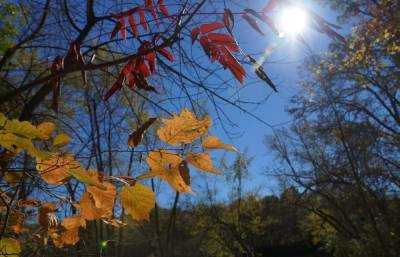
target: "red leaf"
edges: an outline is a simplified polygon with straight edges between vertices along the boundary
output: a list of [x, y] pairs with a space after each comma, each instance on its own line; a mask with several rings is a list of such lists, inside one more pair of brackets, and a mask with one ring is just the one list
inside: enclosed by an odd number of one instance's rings
[[[58, 76], [57, 77], [53, 79], [48, 83], [52, 83], [53, 90], [52, 109], [56, 112], [58, 112], [58, 101], [59, 97], [61, 94], [61, 78], [62, 77]], [[51, 69], [51, 74], [55, 74], [61, 70], [64, 66], [64, 58], [58, 55], [54, 60]], [[71, 45], [70, 48], [72, 47], [76, 48], [75, 43], [73, 43], [74, 45], [75, 46]]]
[[68, 54], [74, 61], [78, 62], [79, 58], [79, 52], [80, 52], [79, 48], [80, 48], [78, 44], [76, 42], [72, 42], [70, 45], [69, 49]]
[[52, 108], [57, 114], [58, 110], [58, 100], [61, 94], [61, 80], [60, 78], [56, 78], [53, 90], [52, 107]]
[[153, 4], [153, 1], [151, 0], [145, 0], [145, 7], [150, 10], [150, 12], [153, 18], [156, 19], [157, 17], [156, 9], [155, 8]]
[[134, 89], [136, 81], [135, 77], [133, 72], [129, 73], [128, 77], [129, 83], [129, 87], [132, 89]]
[[123, 25], [119, 22], [117, 23], [116, 23], [114, 27], [112, 32], [111, 33], [111, 39], [113, 39], [117, 34], [120, 30], [122, 26]]
[[133, 60], [130, 60], [125, 66], [122, 71], [121, 73], [125, 76], [133, 70]]
[[138, 8], [140, 21], [141, 24], [146, 31], [148, 30], [148, 26], [145, 16], [145, 12], [143, 8]]
[[200, 29], [196, 27], [197, 28], [195, 28], [191, 31], [191, 35], [192, 43], [193, 44], [197, 38], [200, 32]]
[[151, 52], [146, 55], [146, 59], [148, 62], [148, 64], [150, 68], [151, 73], [154, 74], [156, 70], [156, 61], [154, 52]]
[[228, 49], [223, 46], [222, 49], [226, 58], [226, 64], [233, 74], [242, 85], [244, 80], [243, 80], [246, 73], [243, 67], [229, 51]]
[[[224, 44], [222, 42], [222, 45], [223, 45], [231, 51], [234, 52], [239, 52], [239, 48], [237, 44], [236, 43], [234, 44], [230, 44], [228, 43]], [[221, 45], [220, 43], [213, 41], [211, 42], [210, 43], [210, 47], [212, 47], [214, 49], [219, 48]]]
[[215, 23], [210, 23], [201, 25], [200, 28], [201, 33], [208, 33], [210, 32], [224, 27], [224, 24], [223, 24], [219, 22], [213, 22]]
[[131, 27], [134, 37], [137, 38], [138, 34], [139, 34], [137, 26], [135, 21], [133, 15], [129, 16], [128, 17], [128, 21]]
[[265, 35], [259, 27], [256, 20], [253, 18], [249, 16], [247, 12], [244, 12], [242, 16], [254, 29], [260, 33], [260, 34]]
[[219, 61], [223, 66], [224, 70], [228, 67], [228, 64], [225, 56], [220, 56]]
[[125, 79], [125, 75], [122, 73], [121, 73], [118, 79], [113, 85], [107, 93], [105, 94], [104, 99], [106, 101], [117, 91], [121, 90], [123, 85], [123, 83]]
[[121, 13], [121, 15], [115, 17], [118, 18], [122, 17], [126, 17], [130, 16], [136, 12], [137, 12], [139, 7], [134, 7], [136, 8], [133, 8]]
[[221, 44], [234, 44], [236, 43], [234, 39], [229, 35], [217, 33], [210, 33], [207, 35], [210, 40]]
[[210, 33], [207, 35], [210, 40], [211, 40], [211, 46], [215, 47], [216, 46], [222, 45], [226, 46], [229, 50], [236, 52], [240, 51], [239, 50], [237, 43], [234, 38], [229, 35], [216, 33]]
[[160, 9], [160, 10], [165, 16], [169, 17], [169, 13], [167, 9], [164, 4], [164, 1], [162, 0], [158, 0], [158, 5]]
[[262, 12], [263, 11], [264, 13], [272, 11], [277, 5], [278, 4], [278, 0], [272, 0], [263, 8]]
[[230, 9], [224, 9], [224, 14], [223, 18], [224, 24], [228, 31], [232, 34], [233, 29], [234, 25], [234, 16]]
[[279, 35], [279, 32], [275, 25], [274, 21], [272, 19], [265, 15], [262, 16], [262, 21], [264, 21], [276, 35]]
[[173, 56], [168, 50], [162, 49], [157, 49], [158, 54], [159, 53], [170, 61], [172, 61], [170, 62], [174, 61], [174, 57]]
[[126, 26], [125, 19], [123, 18], [120, 19], [121, 26], [120, 30], [121, 34], [123, 40], [126, 40]]
[[200, 42], [203, 49], [206, 54], [210, 57], [211, 57], [211, 49], [209, 43], [208, 37], [207, 36], [203, 36], [201, 37], [200, 38]]
[[141, 74], [145, 77], [151, 76], [150, 75], [150, 71], [146, 64], [145, 65], [144, 59], [140, 58], [136, 60], [135, 71], [139, 72]]

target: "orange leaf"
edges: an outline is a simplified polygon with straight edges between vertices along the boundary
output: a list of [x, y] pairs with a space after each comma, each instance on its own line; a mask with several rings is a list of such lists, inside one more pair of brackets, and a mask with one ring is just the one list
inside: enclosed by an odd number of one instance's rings
[[196, 139], [205, 134], [211, 126], [212, 122], [207, 116], [201, 119], [197, 119], [195, 115], [186, 108], [182, 110], [181, 114], [177, 115], [175, 114], [172, 119], [162, 119], [162, 123], [166, 124], [158, 129], [157, 134], [161, 140], [167, 143], [172, 145], [177, 146], [181, 143], [187, 144], [192, 142]]
[[224, 143], [215, 136], [209, 136], [204, 140], [202, 144], [203, 148], [207, 150], [224, 149], [230, 151], [238, 152], [238, 150], [232, 146], [228, 145]]
[[166, 150], [161, 150], [157, 152], [150, 152], [147, 158], [147, 163], [151, 169], [150, 173], [155, 175], [165, 181], [173, 188], [177, 191], [182, 193], [183, 192], [191, 192], [190, 186], [186, 178], [181, 175], [180, 166], [183, 160], [182, 158], [175, 154]]
[[186, 160], [192, 165], [197, 168], [204, 171], [216, 174], [220, 174], [220, 172], [216, 169], [213, 166], [212, 161], [208, 153], [204, 153], [196, 155], [189, 153]]
[[113, 211], [116, 194], [116, 190], [114, 185], [110, 183], [106, 182], [103, 182], [103, 186], [104, 185], [106, 189], [104, 190], [100, 189], [97, 187], [93, 186], [89, 186], [87, 190], [91, 195], [93, 198], [95, 203], [95, 207], [102, 210], [103, 214], [102, 217], [111, 218]]
[[94, 202], [88, 192], [85, 192], [81, 197], [79, 204], [77, 204], [77, 208], [78, 208], [83, 218], [87, 220], [94, 220], [102, 218], [104, 216], [106, 219], [106, 214], [103, 210], [96, 207]]
[[86, 228], [86, 222], [84, 218], [80, 215], [78, 214], [76, 214], [72, 216], [63, 220], [62, 225], [66, 230], [68, 230], [81, 227]]
[[36, 167], [42, 179], [48, 183], [54, 185], [59, 185], [68, 180], [72, 176], [68, 172], [69, 169], [80, 165], [74, 159], [72, 155], [68, 155], [64, 156], [60, 155], [57, 155], [52, 158], [48, 160], [38, 160]]

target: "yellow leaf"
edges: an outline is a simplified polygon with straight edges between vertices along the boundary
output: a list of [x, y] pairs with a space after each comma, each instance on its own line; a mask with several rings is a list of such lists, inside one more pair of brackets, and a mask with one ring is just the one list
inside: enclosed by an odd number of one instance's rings
[[0, 145], [2, 146], [13, 153], [17, 154], [22, 150], [26, 150], [28, 154], [34, 157], [41, 159], [45, 159], [49, 158], [50, 154], [49, 152], [41, 151], [35, 148], [31, 140], [27, 138], [15, 135], [16, 134], [10, 133], [6, 133], [4, 134], [0, 134]]
[[149, 188], [139, 183], [135, 183], [135, 185], [131, 186], [124, 186], [121, 190], [120, 194], [122, 206], [132, 217], [135, 220], [139, 221], [144, 219], [147, 220], [149, 219], [150, 210], [155, 207], [155, 195], [153, 191]]
[[151, 174], [153, 174], [169, 183], [170, 186], [179, 192], [191, 192], [189, 183], [185, 182], [183, 178], [179, 169], [182, 163], [183, 159], [176, 154], [165, 150], [161, 150], [156, 152], [150, 152], [147, 158], [147, 162], [151, 170]]
[[5, 130], [14, 134], [18, 136], [23, 137], [29, 139], [42, 138], [43, 136], [39, 129], [38, 129], [33, 125], [30, 123], [26, 121], [21, 121], [14, 119], [12, 120], [8, 120], [5, 125], [4, 128]]
[[190, 112], [187, 108], [184, 108], [180, 115], [174, 115], [172, 119], [161, 119], [165, 126], [159, 128], [157, 132], [158, 135], [161, 140], [169, 144], [176, 146], [183, 143], [187, 144], [192, 142], [196, 139], [205, 134], [211, 126], [212, 122], [207, 116], [202, 119], [197, 119], [194, 114]]
[[14, 257], [18, 257], [21, 251], [20, 242], [17, 240], [12, 238], [8, 238], [2, 237], [2, 239], [0, 241], [0, 256]]
[[102, 218], [103, 216], [106, 217], [106, 216], [105, 212], [101, 209], [97, 208], [93, 200], [88, 192], [85, 192], [81, 197], [79, 204], [77, 206], [83, 218], [87, 220], [94, 220]]
[[221, 141], [215, 136], [209, 136], [204, 140], [202, 144], [204, 149], [209, 150], [220, 149], [224, 149], [230, 151], [238, 152], [238, 150], [232, 146], [226, 144]]
[[68, 135], [64, 134], [60, 134], [56, 136], [53, 141], [53, 146], [58, 147], [62, 147], [70, 143], [71, 141], [70, 137]]
[[99, 179], [99, 173], [91, 169], [87, 170], [79, 166], [80, 167], [69, 168], [68, 173], [74, 177], [76, 179], [86, 184], [96, 186], [102, 189], [107, 189]]
[[112, 216], [114, 205], [116, 194], [116, 190], [114, 185], [110, 183], [104, 181], [103, 186], [107, 189], [103, 190], [97, 187], [93, 186], [89, 186], [87, 190], [90, 193], [94, 200], [95, 204], [96, 207], [103, 210], [104, 211], [104, 215], [102, 215], [108, 217], [106, 218], [111, 218]]
[[50, 184], [55, 185], [59, 185], [68, 180], [72, 176], [68, 171], [72, 168], [79, 167], [79, 163], [75, 161], [72, 155], [60, 156], [62, 155], [53, 155], [53, 158], [46, 160], [37, 160], [37, 164], [36, 167], [39, 173], [43, 180]]
[[5, 124], [7, 120], [6, 116], [2, 113], [0, 113], [0, 127], [3, 127]]
[[196, 155], [194, 155], [191, 153], [189, 153], [186, 160], [192, 165], [197, 168], [204, 171], [216, 174], [221, 174], [218, 170], [213, 167], [213, 164], [211, 159], [208, 153], [204, 153]]
[[50, 122], [42, 122], [37, 126], [37, 130], [39, 131], [41, 135], [40, 134], [39, 138], [44, 140], [48, 140], [51, 135], [54, 131], [56, 127], [54, 123]]

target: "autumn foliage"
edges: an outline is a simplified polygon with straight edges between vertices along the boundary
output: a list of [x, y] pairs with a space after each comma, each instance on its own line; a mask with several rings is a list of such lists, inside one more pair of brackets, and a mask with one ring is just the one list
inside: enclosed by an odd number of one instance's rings
[[[155, 127], [157, 139], [164, 147], [150, 151], [144, 155], [149, 171], [138, 176], [112, 176], [104, 174], [102, 170], [95, 170], [84, 165], [74, 158], [74, 153], [66, 150], [73, 139], [58, 130], [53, 122], [36, 123], [29, 121], [31, 117], [22, 115], [20, 119], [10, 119], [4, 114], [0, 113], [0, 145], [4, 150], [1, 154], [9, 163], [20, 154], [24, 153], [35, 161], [35, 170], [44, 184], [56, 187], [72, 181], [78, 181], [84, 185], [85, 190], [78, 199], [71, 199], [63, 195], [57, 195], [46, 192], [52, 200], [44, 202], [34, 198], [16, 200], [12, 195], [2, 192], [3, 206], [9, 213], [10, 221], [7, 226], [7, 236], [0, 239], [0, 247], [9, 254], [18, 255], [21, 249], [17, 235], [24, 231], [25, 216], [26, 209], [37, 214], [37, 222], [41, 227], [40, 232], [32, 236], [40, 239], [43, 244], [53, 244], [58, 248], [79, 243], [79, 231], [86, 228], [89, 221], [97, 220], [116, 227], [125, 226], [124, 222], [113, 215], [116, 208], [122, 208], [137, 222], [149, 219], [151, 211], [156, 205], [156, 197], [154, 191], [143, 182], [149, 179], [158, 177], [179, 193], [193, 193], [190, 182], [190, 174], [192, 168], [211, 174], [222, 174], [215, 167], [210, 155], [211, 151], [219, 149], [231, 151], [238, 151], [234, 147], [224, 143], [215, 136], [208, 135], [213, 122], [207, 115], [200, 117], [185, 107], [180, 113], [161, 118], [155, 117], [149, 118], [138, 126], [127, 138], [127, 146], [134, 148], [141, 144], [144, 136], [151, 127]], [[155, 1], [145, 0], [142, 4], [117, 13], [112, 13], [104, 20], [113, 25], [112, 31], [107, 31], [107, 39], [114, 40], [121, 38], [127, 45], [132, 39], [140, 43], [135, 53], [126, 57], [117, 63], [121, 69], [115, 76], [115, 80], [104, 95], [105, 102], [125, 87], [134, 91], [146, 91], [150, 94], [158, 94], [157, 87], [150, 83], [150, 78], [158, 73], [157, 62], [163, 59], [173, 64], [175, 58], [172, 44], [178, 40], [186, 40], [173, 33], [168, 39], [156, 20], [162, 17], [178, 26], [186, 26], [189, 21], [175, 20], [178, 14], [172, 12], [162, 0]], [[190, 30], [191, 44], [199, 44], [211, 63], [217, 63], [229, 71], [240, 84], [244, 84], [248, 72], [243, 63], [249, 63], [253, 72], [277, 93], [277, 87], [264, 70], [261, 63], [243, 51], [234, 34], [236, 14], [226, 8], [216, 22], [208, 22], [196, 25]], [[86, 59], [81, 48], [82, 40], [78, 38], [68, 44], [66, 54], [57, 54], [49, 68], [49, 75], [43, 81], [52, 93], [52, 109], [57, 113], [62, 92], [62, 84], [68, 72], [79, 72], [79, 78], [84, 88], [87, 84], [87, 71], [103, 68]], [[261, 34], [265, 34], [258, 21], [265, 23], [278, 36], [279, 31], [269, 13], [279, 6], [278, 1], [272, 0], [260, 12], [247, 8], [240, 15], [252, 28]], [[332, 29], [333, 25], [312, 13], [317, 30], [335, 39], [345, 40]], [[24, 181], [24, 174], [4, 170], [3, 175], [9, 186]], [[74, 209], [74, 214], [59, 221], [58, 208], [67, 203]], [[192, 144], [194, 150], [184, 152], [171, 150], [166, 148]], [[151, 37], [144, 37], [143, 34], [151, 31]], [[156, 23], [151, 28], [151, 22]]]

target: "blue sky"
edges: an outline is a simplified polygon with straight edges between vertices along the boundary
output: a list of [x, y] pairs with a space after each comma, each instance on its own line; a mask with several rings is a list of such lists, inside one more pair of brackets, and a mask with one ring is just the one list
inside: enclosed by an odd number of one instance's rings
[[[305, 58], [311, 51], [298, 41], [288, 38], [280, 39], [270, 33], [264, 37], [258, 34], [247, 24], [243, 22], [237, 29], [238, 39], [244, 49], [251, 51], [261, 51], [272, 45], [277, 45], [272, 54], [266, 59], [267, 63], [263, 66], [266, 72], [278, 86], [279, 93], [274, 93], [266, 84], [262, 83], [247, 86], [239, 91], [239, 98], [245, 100], [252, 100], [261, 99], [271, 94], [268, 100], [263, 104], [251, 110], [251, 112], [277, 128], [289, 125], [291, 118], [284, 110], [288, 106], [290, 98], [298, 92], [300, 78], [298, 72], [298, 66], [302, 64]], [[266, 147], [263, 142], [266, 135], [271, 135], [273, 132], [271, 128], [263, 124], [246, 114], [239, 111], [237, 108], [226, 106], [226, 110], [233, 122], [238, 123], [238, 128], [233, 130], [242, 136], [230, 140], [225, 134], [221, 127], [217, 125], [212, 132], [241, 150], [248, 149], [248, 156], [254, 157], [250, 170], [250, 174], [249, 178], [245, 184], [245, 189], [249, 191], [257, 190], [262, 195], [274, 193], [278, 193], [279, 189], [275, 179], [264, 174], [267, 169], [273, 167], [275, 163], [273, 155]], [[318, 33], [309, 28], [305, 30], [303, 35], [312, 50], [313, 53], [318, 53], [326, 50], [330, 40], [327, 36]], [[335, 13], [310, 1], [301, 1], [301, 4], [312, 10], [331, 22], [336, 22]], [[216, 179], [215, 186], [220, 189], [221, 197], [225, 197], [228, 189], [225, 183], [225, 179], [221, 177]], [[228, 153], [228, 160], [233, 160], [234, 154]], [[262, 6], [266, 2], [262, 1], [256, 1]]]

